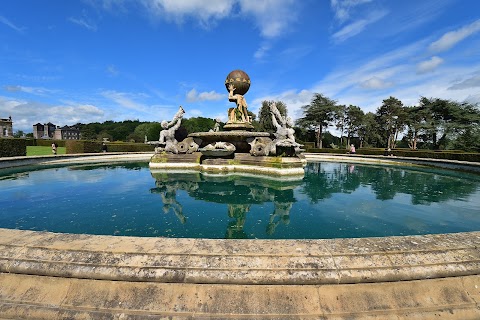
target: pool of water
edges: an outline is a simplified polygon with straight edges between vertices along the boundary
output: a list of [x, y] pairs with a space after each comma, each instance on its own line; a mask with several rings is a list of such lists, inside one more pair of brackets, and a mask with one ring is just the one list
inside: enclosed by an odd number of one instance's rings
[[0, 171], [0, 228], [6, 228], [69, 233], [83, 233], [103, 235], [166, 237], [274, 239], [308, 239], [385, 236], [459, 232], [480, 230], [480, 175], [442, 170], [392, 166], [382, 166], [321, 162], [307, 164], [305, 178], [297, 180], [278, 180], [246, 175], [207, 175], [196, 172], [151, 172], [146, 163], [62, 167], [24, 171]]

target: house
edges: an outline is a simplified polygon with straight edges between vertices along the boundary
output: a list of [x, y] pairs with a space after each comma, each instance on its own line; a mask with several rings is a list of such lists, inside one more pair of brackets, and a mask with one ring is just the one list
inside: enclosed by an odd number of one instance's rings
[[80, 131], [77, 127], [64, 125], [66, 126], [62, 127], [56, 127], [54, 135], [54, 139], [63, 140], [79, 140], [80, 138]]
[[53, 124], [49, 122], [50, 123], [44, 124], [38, 123], [33, 126], [33, 134], [35, 139], [46, 139], [69, 140], [80, 140], [80, 131], [77, 127], [73, 126], [68, 126], [66, 125], [62, 127]]
[[46, 124], [42, 124], [38, 123], [34, 125], [33, 126], [33, 134], [35, 139], [53, 139], [54, 137], [54, 133], [56, 129], [55, 125], [50, 122]]
[[0, 138], [13, 137], [13, 124], [11, 116], [10, 117], [5, 119], [1, 118], [0, 119]]

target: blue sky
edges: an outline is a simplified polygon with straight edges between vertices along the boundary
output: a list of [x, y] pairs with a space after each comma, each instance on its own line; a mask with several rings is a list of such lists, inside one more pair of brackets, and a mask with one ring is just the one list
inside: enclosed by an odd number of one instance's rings
[[62, 126], [96, 121], [138, 119], [142, 121], [170, 120], [181, 104], [186, 111], [185, 117], [201, 116], [226, 120], [229, 103], [224, 81], [230, 70], [241, 69], [249, 74], [252, 84], [246, 97], [250, 110], [257, 113], [263, 99], [283, 100], [287, 105], [289, 114], [295, 119], [301, 116], [300, 108], [310, 102], [314, 93], [321, 93], [343, 104], [360, 106], [365, 112], [376, 110], [387, 97], [394, 96], [407, 105], [415, 105], [422, 96], [480, 103], [480, 0], [207, 0], [69, 0], [5, 0], [0, 3], [0, 118], [12, 116], [15, 130], [32, 131], [32, 125], [38, 122], [51, 122]]

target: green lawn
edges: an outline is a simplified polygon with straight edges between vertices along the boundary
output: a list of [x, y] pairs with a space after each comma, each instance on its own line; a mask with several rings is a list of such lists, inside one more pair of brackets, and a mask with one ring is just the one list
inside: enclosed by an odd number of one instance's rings
[[[27, 156], [46, 155], [53, 155], [51, 147], [43, 146], [27, 146]], [[66, 152], [66, 148], [64, 147], [58, 147], [57, 150], [57, 154], [65, 154]]]

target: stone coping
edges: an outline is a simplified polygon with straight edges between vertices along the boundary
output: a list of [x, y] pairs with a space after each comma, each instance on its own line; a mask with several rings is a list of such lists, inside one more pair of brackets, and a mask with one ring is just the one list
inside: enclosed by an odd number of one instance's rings
[[34, 156], [4, 157], [0, 159], [0, 169], [34, 165], [56, 165], [93, 163], [110, 162], [118, 162], [139, 161], [148, 162], [154, 153], [150, 152], [128, 153], [123, 152], [121, 153], [109, 153], [75, 154], [52, 155]]
[[249, 285], [211, 285], [113, 281], [5, 274], [0, 273], [0, 319], [186, 319], [295, 319], [348, 320], [455, 319], [468, 320], [480, 319], [480, 276], [472, 276], [416, 281], [360, 284], [318, 285]]
[[269, 137], [274, 135], [267, 132], [259, 132], [239, 130], [231, 130], [231, 131], [209, 132], [200, 132], [192, 133], [188, 135], [189, 137], [200, 138], [206, 138], [229, 137], [239, 137], [243, 138], [254, 137]]
[[68, 234], [0, 229], [0, 272], [16, 274], [103, 280], [140, 281], [167, 283], [265, 285], [296, 285], [347, 284], [429, 279], [480, 274], [480, 232], [475, 232], [417, 236], [312, 240], [226, 240], [173, 238], [124, 237]]
[[359, 163], [363, 163], [401, 165], [414, 165], [436, 167], [446, 169], [467, 171], [480, 173], [480, 162], [457, 161], [459, 160], [438, 159], [407, 157], [388, 156], [374, 155], [364, 155], [350, 154], [346, 155], [322, 153], [304, 153], [305, 159], [312, 161], [331, 161], [340, 162]]

